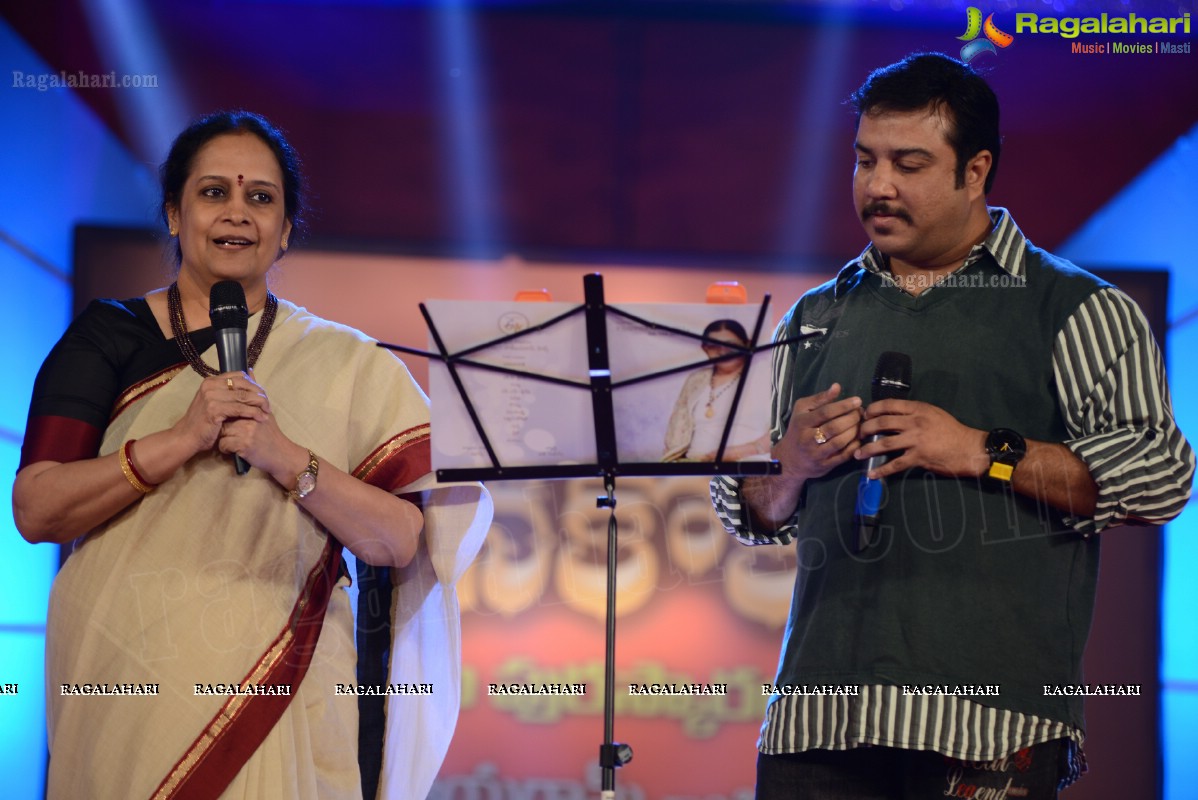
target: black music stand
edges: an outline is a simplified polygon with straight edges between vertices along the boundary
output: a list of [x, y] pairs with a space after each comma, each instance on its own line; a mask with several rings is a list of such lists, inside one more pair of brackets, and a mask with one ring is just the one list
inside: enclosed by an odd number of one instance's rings
[[[439, 469], [435, 472], [439, 481], [472, 481], [603, 477], [606, 495], [597, 498], [597, 507], [611, 509], [608, 523], [604, 713], [604, 739], [600, 749], [603, 800], [615, 800], [614, 770], [632, 760], [632, 750], [628, 745], [614, 742], [615, 646], [616, 589], [618, 525], [615, 516], [615, 477], [710, 475], [762, 476], [781, 472], [777, 461], [722, 461], [739, 405], [752, 359], [748, 358], [738, 382], [714, 462], [638, 462], [621, 464], [618, 459], [612, 391], [622, 387], [702, 366], [716, 361], [751, 356], [756, 352], [793, 343], [806, 335], [759, 345], [770, 295], [764, 297], [748, 346], [724, 355], [620, 381], [612, 381], [607, 340], [607, 313], [611, 313], [655, 329], [703, 340], [697, 334], [639, 318], [605, 302], [601, 274], [584, 275], [584, 304], [544, 322], [451, 354], [423, 302], [420, 306], [438, 353], [379, 342], [379, 347], [438, 360], [444, 363], [491, 462], [491, 467]], [[535, 466], [502, 466], [457, 370], [461, 367], [478, 368], [591, 391], [597, 455], [596, 464]], [[548, 328], [577, 314], [585, 314], [589, 382], [572, 381], [471, 360], [469, 355]]]

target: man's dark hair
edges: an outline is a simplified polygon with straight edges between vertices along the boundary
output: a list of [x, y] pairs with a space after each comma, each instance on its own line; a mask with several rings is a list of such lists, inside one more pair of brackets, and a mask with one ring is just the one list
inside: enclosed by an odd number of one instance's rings
[[1001, 148], [998, 99], [983, 78], [967, 64], [940, 53], [917, 53], [909, 56], [899, 62], [873, 71], [859, 89], [849, 98], [857, 114], [858, 124], [862, 115], [896, 111], [915, 111], [929, 107], [945, 115], [949, 124], [948, 141], [956, 154], [956, 186], [963, 187], [966, 163], [981, 150], [988, 150], [993, 158], [983, 191], [990, 192], [998, 167]]

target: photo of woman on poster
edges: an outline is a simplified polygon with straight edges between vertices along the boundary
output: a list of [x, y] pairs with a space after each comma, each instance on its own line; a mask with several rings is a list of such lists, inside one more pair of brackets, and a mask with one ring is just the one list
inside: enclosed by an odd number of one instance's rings
[[[711, 364], [694, 372], [686, 380], [676, 402], [667, 427], [663, 461], [714, 461], [737, 388], [741, 382], [749, 356], [729, 358], [736, 350], [749, 347], [749, 338], [742, 323], [731, 319], [719, 319], [710, 323], [703, 332], [703, 351]], [[742, 395], [737, 414], [732, 426], [722, 460], [737, 461], [768, 454], [770, 446], [769, 432], [761, 425], [762, 419], [759, 415], [739, 412], [754, 405], [751, 382]]]

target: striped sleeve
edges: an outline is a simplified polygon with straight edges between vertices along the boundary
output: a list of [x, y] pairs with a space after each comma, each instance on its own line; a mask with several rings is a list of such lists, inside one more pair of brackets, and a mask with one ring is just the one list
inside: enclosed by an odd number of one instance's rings
[[[762, 530], [756, 527], [743, 498], [742, 487], [743, 479], [720, 475], [711, 480], [709, 490], [716, 513], [726, 530], [743, 544], [751, 545], [774, 544], [788, 544], [794, 540], [797, 530], [797, 512], [776, 531]], [[780, 439], [789, 420], [789, 413], [794, 401], [792, 396], [794, 383], [791, 377], [795, 348], [790, 345], [774, 346], [772, 354], [772, 370], [771, 441], [775, 443]], [[788, 335], [792, 318], [797, 312], [797, 305], [779, 323], [772, 338], [775, 343]]]
[[1080, 532], [1097, 532], [1122, 522], [1162, 524], [1178, 515], [1187, 502], [1195, 466], [1194, 452], [1175, 424], [1161, 354], [1140, 308], [1118, 289], [1110, 288], [1093, 293], [1073, 314], [1056, 337], [1053, 355], [1054, 376], [1070, 439], [1064, 444], [1086, 464], [1099, 490], [1094, 518], [1067, 517], [1067, 523]]

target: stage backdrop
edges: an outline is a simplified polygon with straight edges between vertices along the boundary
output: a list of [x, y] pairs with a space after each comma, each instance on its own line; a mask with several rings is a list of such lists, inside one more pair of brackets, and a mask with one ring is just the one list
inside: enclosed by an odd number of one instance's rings
[[[710, 508], [705, 479], [624, 479], [617, 484], [620, 536], [615, 739], [632, 745], [636, 757], [616, 774], [619, 797], [658, 800], [727, 800], [752, 797], [755, 737], [764, 706], [762, 685], [772, 679], [795, 571], [793, 548], [740, 546], [723, 533]], [[607, 511], [595, 507], [603, 488], [597, 480], [492, 483], [497, 515], [482, 555], [462, 581], [464, 664], [463, 709], [453, 744], [431, 797], [449, 800], [570, 800], [596, 796], [599, 785], [597, 761], [602, 734], [604, 569]], [[714, 280], [739, 280], [754, 301], [772, 293], [774, 320], [804, 290], [831, 277], [840, 264], [830, 262], [821, 273], [791, 273], [731, 263], [721, 267], [526, 262], [514, 256], [496, 263], [310, 249], [289, 254], [274, 279], [273, 290], [321, 315], [354, 326], [383, 341], [424, 348], [428, 337], [417, 304], [427, 298], [506, 300], [522, 289], [548, 289], [554, 300], [581, 302], [583, 274], [602, 272], [608, 302], [702, 302], [706, 286]], [[1140, 697], [1097, 697], [1088, 701], [1090, 773], [1066, 798], [1158, 797], [1159, 536], [1155, 528], [1107, 532], [1095, 624], [1085, 663], [1089, 683], [1139, 684]], [[135, 296], [171, 280], [159, 240], [145, 231], [83, 228], [76, 239], [76, 311], [94, 296]], [[1140, 300], [1161, 338], [1166, 287], [1159, 273], [1106, 274]], [[539, 696], [491, 692], [489, 684], [583, 685], [586, 693]], [[669, 696], [633, 693], [629, 685], [697, 685], [701, 693]], [[406, 359], [422, 383], [428, 371], [419, 359]]]

